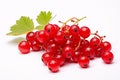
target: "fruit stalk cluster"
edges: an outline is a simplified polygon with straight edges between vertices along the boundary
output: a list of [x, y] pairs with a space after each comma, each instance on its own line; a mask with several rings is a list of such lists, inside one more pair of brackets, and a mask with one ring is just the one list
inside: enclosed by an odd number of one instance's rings
[[[26, 38], [26, 40], [20, 42], [18, 46], [19, 49], [22, 54], [28, 54], [31, 50], [34, 51], [39, 51], [43, 50], [45, 51], [42, 55], [41, 59], [45, 65], [47, 65], [50, 71], [55, 72], [59, 71], [59, 68], [67, 63], [73, 63], [71, 62], [77, 63], [81, 66], [79, 67], [85, 68], [89, 67], [90, 60], [93, 60], [94, 58], [101, 57], [104, 62], [108, 64], [112, 63], [114, 56], [111, 50], [112, 47], [110, 42], [106, 41], [103, 40], [105, 36], [100, 36], [98, 35], [98, 31], [95, 33], [91, 33], [91, 31], [89, 27], [85, 26], [80, 27], [78, 24], [79, 21], [85, 18], [86, 17], [84, 17], [80, 19], [74, 17], [69, 19], [65, 22], [63, 22], [59, 21], [63, 24], [62, 27], [60, 27], [56, 24], [52, 24], [48, 23], [49, 24], [45, 25], [44, 30], [43, 30], [32, 32], [27, 33]], [[91, 35], [95, 35], [90, 39], [88, 41], [88, 38]], [[67, 23], [69, 22], [73, 23], [72, 25], [68, 25]]]

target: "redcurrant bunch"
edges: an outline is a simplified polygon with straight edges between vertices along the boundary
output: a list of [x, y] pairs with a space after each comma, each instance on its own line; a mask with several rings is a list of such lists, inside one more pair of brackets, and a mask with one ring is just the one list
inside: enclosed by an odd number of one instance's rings
[[[20, 42], [18, 46], [19, 49], [22, 54], [26, 54], [30, 52], [31, 50], [34, 51], [39, 51], [43, 50], [46, 51], [42, 54], [42, 58], [41, 59], [46, 66], [48, 66], [48, 69], [53, 72], [55, 72], [59, 71], [59, 68], [67, 63], [69, 63], [73, 62], [78, 63], [80, 67], [85, 68], [89, 67], [90, 60], [92, 60], [98, 57], [101, 57], [104, 62], [108, 64], [112, 63], [114, 56], [112, 52], [111, 51], [111, 47], [112, 49], [111, 43], [107, 41], [103, 41], [103, 40], [105, 36], [99, 36], [97, 30], [95, 33], [91, 33], [91, 31], [89, 27], [85, 26], [80, 27], [78, 24], [79, 21], [85, 18], [86, 17], [84, 17], [80, 19], [74, 17], [72, 18], [71, 18], [65, 22], [58, 21], [62, 23], [62, 26], [60, 27], [56, 24], [52, 24], [48, 23], [44, 28], [44, 30], [37, 31], [33, 32], [28, 32], [26, 36], [26, 40]], [[71, 22], [72, 24], [73, 25], [69, 25], [66, 23]], [[89, 36], [94, 36], [90, 39], [89, 40]]]

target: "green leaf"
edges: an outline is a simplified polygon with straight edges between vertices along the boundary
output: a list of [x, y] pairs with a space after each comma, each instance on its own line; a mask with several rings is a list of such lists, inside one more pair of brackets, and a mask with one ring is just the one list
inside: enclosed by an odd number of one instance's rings
[[36, 19], [39, 24], [40, 25], [35, 28], [39, 30], [40, 30], [44, 28], [45, 25], [49, 23], [52, 18], [52, 13], [50, 11], [46, 12], [47, 11], [41, 11], [39, 15], [37, 17], [37, 19]]
[[18, 20], [16, 20], [16, 24], [15, 24], [12, 26], [11, 27], [10, 31], [12, 32], [7, 33], [7, 35], [11, 35], [15, 36], [19, 35], [24, 34], [33, 30], [34, 28], [34, 24], [32, 20], [33, 19], [29, 19], [31, 18], [24, 16], [20, 16], [22, 17]]
[[36, 29], [41, 30], [45, 29], [44, 28], [44, 26], [40, 25], [36, 26]]

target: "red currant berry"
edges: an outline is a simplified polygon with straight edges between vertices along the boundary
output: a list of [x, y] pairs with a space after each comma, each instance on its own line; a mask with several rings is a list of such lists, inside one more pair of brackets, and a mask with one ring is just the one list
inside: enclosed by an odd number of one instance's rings
[[38, 33], [41, 31], [37, 31], [33, 33], [35, 34], [35, 36], [34, 40], [37, 40], [39, 43], [38, 37]]
[[66, 26], [62, 27], [62, 31], [65, 32], [69, 31], [70, 27], [69, 25], [64, 25]]
[[74, 48], [73, 48], [70, 46], [65, 46], [62, 51], [62, 55], [63, 54], [65, 58], [71, 58], [74, 53]]
[[66, 41], [66, 40], [64, 32], [60, 31], [58, 31], [54, 39], [57, 44], [62, 45], [67, 42]]
[[58, 45], [54, 43], [49, 45], [48, 45], [46, 49], [46, 52], [53, 53], [51, 54], [57, 53], [58, 47]]
[[100, 45], [101, 42], [99, 38], [95, 37], [91, 38], [90, 42], [90, 46], [95, 49], [96, 48]]
[[106, 41], [104, 42], [102, 42], [102, 47], [104, 51], [110, 51], [112, 47], [110, 43], [111, 42]]
[[89, 66], [89, 62], [90, 62], [89, 58], [85, 56], [82, 56], [78, 58], [78, 62], [81, 67], [83, 68], [87, 68]]
[[59, 71], [60, 64], [58, 60], [54, 59], [51, 59], [48, 63], [47, 65], [50, 71], [55, 72]]
[[73, 46], [74, 44], [74, 43], [71, 39], [67, 39], [67, 40], [64, 46]]
[[80, 47], [84, 48], [89, 46], [90, 44], [88, 40], [81, 40], [81, 42]]
[[33, 51], [40, 51], [42, 48], [41, 44], [36, 40], [35, 40], [31, 42], [31, 47]]
[[101, 44], [95, 49], [95, 56], [97, 57], [101, 57], [102, 53], [104, 52], [102, 47]]
[[55, 59], [59, 61], [60, 62], [60, 66], [63, 66], [65, 62], [65, 57], [61, 54], [57, 54], [56, 56], [55, 54]]
[[55, 28], [56, 34], [60, 29], [60, 28], [57, 24], [53, 24]]
[[45, 52], [42, 56], [42, 58], [41, 58], [44, 64], [45, 64], [46, 66], [49, 61], [50, 59], [51, 61], [52, 57], [49, 53]]
[[53, 24], [47, 24], [44, 29], [47, 34], [48, 34], [50, 38], [53, 38], [55, 36], [56, 32], [56, 30]]
[[74, 62], [78, 62], [78, 58], [83, 55], [82, 54], [80, 51], [75, 51], [73, 55], [72, 53], [72, 59]]
[[69, 32], [70, 26], [68, 25], [64, 25], [66, 26], [62, 27], [62, 30], [65, 34], [66, 38], [69, 38], [69, 34], [70, 36]]
[[52, 39], [43, 44], [44, 49], [47, 50], [48, 46], [55, 43], [56, 42]]
[[27, 32], [26, 39], [26, 40], [32, 42], [33, 41], [35, 37], [35, 33], [33, 32], [29, 32], [28, 34]]
[[112, 52], [108, 51], [106, 53], [105, 51], [102, 55], [102, 60], [106, 63], [108, 64], [112, 63], [114, 56]]
[[77, 25], [72, 25], [69, 30], [69, 33], [74, 36], [79, 35], [80, 31], [79, 26]]
[[49, 40], [48, 36], [44, 30], [42, 30], [36, 33], [38, 34], [36, 36], [38, 41], [43, 44], [44, 43], [48, 41]]
[[91, 32], [89, 28], [85, 26], [84, 26], [80, 28], [80, 33], [81, 37], [86, 38], [88, 38], [89, 37]]
[[67, 63], [71, 63], [75, 62], [75, 60], [74, 62], [72, 58], [65, 58], [65, 60]]
[[18, 48], [22, 54], [26, 54], [30, 52], [30, 45], [28, 41], [21, 41], [18, 46]]
[[[77, 46], [81, 39], [79, 35], [75, 35], [77, 36], [71, 36], [70, 40], [71, 38], [71, 41], [73, 41], [74, 46]], [[72, 44], [72, 46], [73, 46], [73, 45]]]
[[89, 46], [85, 48], [84, 51], [84, 55], [91, 59], [94, 59], [95, 55], [95, 53], [93, 49], [94, 48], [92, 48]]

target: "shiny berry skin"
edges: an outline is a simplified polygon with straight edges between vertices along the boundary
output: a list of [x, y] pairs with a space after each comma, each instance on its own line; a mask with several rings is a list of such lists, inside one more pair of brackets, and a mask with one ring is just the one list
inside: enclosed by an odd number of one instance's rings
[[87, 40], [82, 40], [81, 42], [81, 46], [87, 47], [88, 45], [89, 47], [89, 41]]
[[89, 28], [85, 26], [84, 26], [80, 28], [80, 33], [81, 37], [86, 38], [88, 38], [89, 37], [91, 32]]
[[65, 46], [62, 51], [62, 55], [63, 54], [65, 58], [71, 58], [74, 53], [74, 48], [73, 48], [70, 46]]
[[88, 47], [90, 44], [88, 40], [81, 40], [81, 42], [80, 46], [83, 48]]
[[67, 42], [66, 41], [65, 35], [63, 31], [58, 31], [54, 38], [54, 39], [57, 44], [62, 45]]
[[87, 40], [81, 40], [80, 45], [78, 49], [79, 51], [83, 53], [86, 47], [90, 46], [89, 41]]
[[64, 25], [66, 26], [62, 27], [62, 31], [66, 33], [68, 30], [69, 32], [70, 26], [68, 25]]
[[74, 44], [74, 43], [71, 39], [67, 39], [67, 40], [64, 46], [73, 46]]
[[79, 35], [80, 31], [79, 26], [77, 25], [72, 25], [69, 30], [69, 33], [74, 36]]
[[56, 33], [56, 29], [53, 24], [47, 24], [44, 29], [46, 33], [47, 33], [50, 38], [53, 38], [54, 37]]
[[[73, 41], [74, 46], [77, 46], [81, 39], [79, 35], [75, 35], [77, 36], [71, 36], [70, 40]], [[72, 44], [72, 46], [73, 46], [73, 45]]]
[[79, 67], [86, 68], [89, 66], [89, 62], [90, 62], [89, 58], [85, 56], [82, 56], [78, 58], [78, 64], [81, 66]]
[[69, 33], [70, 26], [68, 25], [64, 25], [66, 26], [62, 27], [62, 29], [61, 29], [64, 33], [67, 39], [68, 37], [69, 39], [70, 33], [69, 35], [70, 31]]
[[45, 43], [44, 44], [43, 46], [46, 51], [48, 47], [48, 46], [55, 43], [56, 42], [52, 39], [50, 40]]
[[31, 42], [31, 47], [33, 51], [40, 51], [42, 48], [41, 44], [36, 40], [35, 40]]
[[60, 28], [57, 24], [53, 24], [55, 28], [56, 34], [60, 29]]
[[110, 43], [111, 42], [105, 41], [103, 42], [101, 43], [103, 44], [101, 44], [104, 51], [110, 51], [112, 47]]
[[30, 52], [30, 45], [28, 41], [22, 41], [18, 44], [18, 48], [19, 50], [22, 54], [26, 54]]
[[60, 62], [60, 66], [63, 66], [65, 62], [65, 58], [62, 54], [58, 54], [53, 57]]
[[91, 38], [90, 42], [90, 46], [95, 49], [96, 48], [100, 45], [101, 42], [99, 38], [95, 37]]
[[80, 51], [75, 51], [73, 55], [72, 53], [72, 59], [74, 62], [78, 62], [78, 58], [83, 55], [82, 54]]
[[49, 53], [45, 52], [42, 56], [42, 58], [41, 58], [44, 64], [45, 64], [46, 66], [49, 61], [50, 59], [51, 61], [52, 57]]
[[33, 32], [29, 32], [28, 34], [27, 32], [26, 39], [26, 40], [32, 42], [35, 38], [35, 33]]
[[48, 35], [47, 34], [44, 30], [40, 30], [42, 31], [38, 31], [36, 36], [38, 41], [43, 44], [44, 43], [48, 41], [49, 39]]
[[102, 55], [102, 60], [107, 64], [108, 64], [112, 63], [114, 56], [112, 52], [108, 51], [106, 53], [105, 51]]
[[48, 67], [50, 71], [54, 72], [58, 72], [60, 67], [60, 62], [59, 61], [55, 59], [51, 59], [47, 64]]
[[91, 47], [89, 46], [85, 48], [84, 51], [84, 55], [91, 59], [94, 59], [95, 55], [94, 49]]
[[103, 53], [104, 52], [101, 44], [95, 49], [95, 56], [97, 57], [101, 57], [101, 56]]
[[49, 45], [48, 45], [46, 49], [45, 48], [46, 52], [48, 52], [52, 54], [57, 53], [58, 47], [58, 45], [54, 43], [53, 43]]

